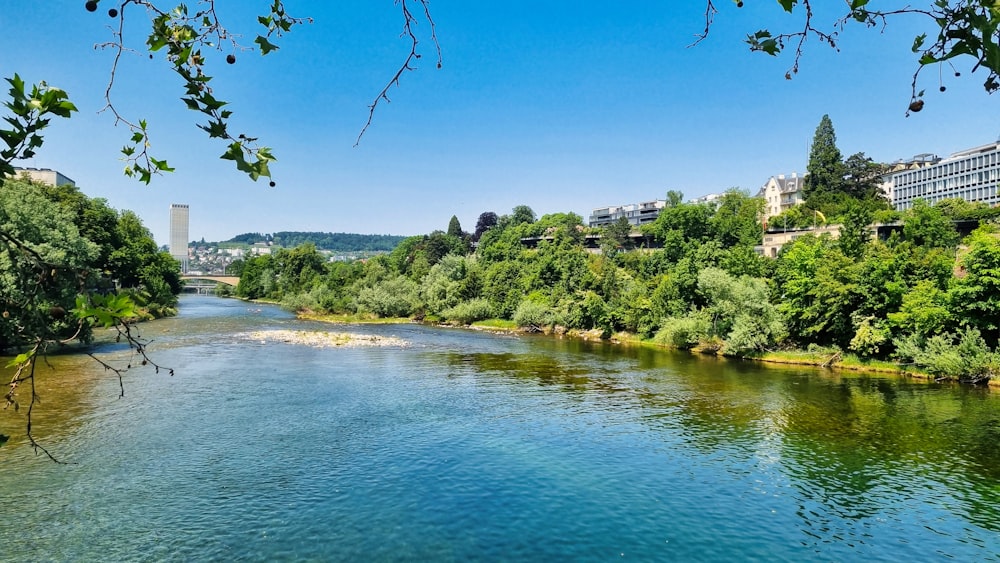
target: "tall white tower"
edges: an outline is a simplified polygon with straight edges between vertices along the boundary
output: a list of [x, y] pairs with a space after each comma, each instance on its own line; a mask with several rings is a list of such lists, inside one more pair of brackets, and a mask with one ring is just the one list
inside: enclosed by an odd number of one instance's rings
[[186, 273], [188, 269], [189, 214], [189, 206], [186, 204], [171, 204], [170, 209], [170, 225], [169, 246], [171, 256], [181, 263], [182, 272]]

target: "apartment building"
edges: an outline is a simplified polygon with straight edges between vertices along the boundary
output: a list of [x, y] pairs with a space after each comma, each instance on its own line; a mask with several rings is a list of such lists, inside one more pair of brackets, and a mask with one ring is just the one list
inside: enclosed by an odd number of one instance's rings
[[947, 198], [959, 198], [971, 202], [982, 202], [992, 205], [1000, 204], [996, 187], [1000, 178], [1000, 141], [993, 143], [961, 151], [943, 159], [927, 154], [917, 156], [910, 160], [897, 162], [893, 165], [894, 171], [887, 175], [885, 185], [895, 210], [905, 210], [911, 208], [915, 199], [923, 199], [931, 204]]
[[666, 207], [666, 200], [656, 200], [647, 202], [615, 206], [610, 206], [593, 209], [587, 224], [591, 227], [598, 227], [613, 224], [623, 217], [627, 218], [630, 224], [638, 226], [654, 222], [662, 209]]
[[804, 202], [804, 177], [799, 177], [794, 171], [788, 178], [784, 174], [770, 177], [758, 193], [758, 197], [764, 198], [767, 203], [765, 209], [765, 219], [777, 216], [782, 212]]

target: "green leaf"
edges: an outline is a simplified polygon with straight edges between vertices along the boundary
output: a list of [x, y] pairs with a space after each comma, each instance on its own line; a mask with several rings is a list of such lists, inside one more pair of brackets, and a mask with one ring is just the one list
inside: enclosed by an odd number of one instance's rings
[[254, 42], [259, 46], [262, 55], [266, 55], [275, 50], [279, 49], [279, 47], [270, 42], [268, 39], [262, 36], [258, 36]]
[[925, 41], [927, 37], [926, 33], [917, 36], [914, 40], [912, 47], [912, 52], [916, 53], [920, 50]]
[[797, 0], [778, 0], [779, 4], [786, 10], [784, 11], [791, 13], [795, 4], [797, 3]]

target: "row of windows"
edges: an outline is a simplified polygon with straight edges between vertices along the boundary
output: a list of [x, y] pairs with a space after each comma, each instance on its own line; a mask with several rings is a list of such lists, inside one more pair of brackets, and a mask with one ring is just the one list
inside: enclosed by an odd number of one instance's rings
[[894, 178], [896, 186], [903, 186], [934, 179], [943, 178], [989, 167], [996, 167], [1000, 153], [994, 151], [989, 153], [970, 157], [961, 160], [939, 164], [917, 170], [899, 174]]
[[977, 172], [919, 184], [907, 187], [897, 187], [895, 191], [897, 199], [904, 199], [938, 193], [961, 191], [966, 188], [989, 184], [995, 186], [1000, 175], [1000, 171], [993, 169], [981, 172]]
[[901, 199], [895, 206], [897, 210], [904, 210], [912, 207], [912, 199], [924, 199], [928, 204], [933, 204], [944, 199], [953, 198], [960, 198], [969, 201], [981, 201], [992, 204], [997, 202], [997, 186], [972, 188], [953, 193], [947, 193], [935, 195], [931, 195], [926, 197], [917, 196], [913, 198]]

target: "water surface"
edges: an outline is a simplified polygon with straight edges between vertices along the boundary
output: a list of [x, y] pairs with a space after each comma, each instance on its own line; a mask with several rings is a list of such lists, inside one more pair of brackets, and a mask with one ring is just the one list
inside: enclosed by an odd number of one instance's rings
[[[116, 378], [85, 357], [58, 357], [40, 372], [36, 435], [56, 456], [74, 464], [59, 466], [33, 454], [23, 440], [23, 413], [0, 412], [0, 432], [14, 436], [0, 451], [0, 542], [3, 560], [600, 560], [628, 558], [642, 560], [1000, 560], [1000, 402], [988, 390], [810, 369], [777, 369], [690, 355], [543, 337], [516, 337], [412, 325], [335, 327], [297, 320], [279, 309], [208, 297], [184, 296], [179, 317], [143, 325], [155, 362], [175, 369], [174, 377], [147, 369], [127, 372], [122, 399]], [[340, 330], [401, 337], [406, 347], [324, 349], [249, 340], [240, 335], [266, 329]], [[122, 365], [134, 361], [120, 345], [101, 348], [101, 357]]]

